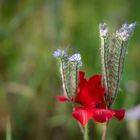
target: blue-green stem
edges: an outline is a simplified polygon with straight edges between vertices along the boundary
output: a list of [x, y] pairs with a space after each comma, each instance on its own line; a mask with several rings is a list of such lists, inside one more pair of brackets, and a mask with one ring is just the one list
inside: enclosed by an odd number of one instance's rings
[[88, 123], [85, 127], [84, 132], [84, 140], [89, 140], [89, 137], [88, 132], [89, 134], [88, 129]]

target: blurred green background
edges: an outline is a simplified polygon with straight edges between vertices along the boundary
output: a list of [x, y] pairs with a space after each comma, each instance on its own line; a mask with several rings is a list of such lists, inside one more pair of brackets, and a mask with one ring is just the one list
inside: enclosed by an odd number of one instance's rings
[[[98, 27], [99, 23], [106, 22], [110, 27], [111, 32], [113, 32], [125, 22], [131, 23], [132, 22], [137, 21], [137, 26], [132, 39], [129, 44], [129, 51], [125, 63], [123, 78], [121, 82], [121, 88], [117, 100], [113, 107], [116, 109], [122, 108], [129, 109], [134, 107], [140, 103], [140, 37], [139, 39], [140, 33], [140, 0], [67, 0], [0, 0], [0, 140], [83, 140], [76, 121], [71, 116], [72, 107], [68, 104], [60, 104], [55, 98], [56, 95], [62, 95], [62, 91], [61, 80], [59, 70], [59, 64], [56, 59], [52, 56], [53, 51], [59, 48], [69, 48], [70, 52], [78, 52], [81, 54], [83, 63], [81, 70], [86, 71], [86, 76], [88, 77], [93, 74], [101, 73], [100, 52], [99, 50], [100, 44], [99, 32]], [[140, 124], [139, 117], [134, 119], [130, 117], [128, 117], [120, 122], [113, 119], [111, 121], [109, 130], [107, 140], [140, 140]], [[89, 124], [90, 130], [89, 134], [91, 139], [100, 140], [102, 129], [102, 124], [98, 124], [91, 120]]]

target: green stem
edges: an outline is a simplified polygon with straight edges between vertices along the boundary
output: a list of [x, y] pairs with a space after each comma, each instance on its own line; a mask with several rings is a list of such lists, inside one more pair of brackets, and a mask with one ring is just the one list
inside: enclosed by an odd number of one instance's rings
[[107, 121], [104, 126], [103, 129], [102, 137], [101, 140], [106, 140], [107, 132], [109, 121]]
[[11, 124], [9, 116], [7, 119], [6, 126], [6, 140], [12, 140], [12, 131], [11, 133], [12, 129], [11, 131]]
[[88, 123], [85, 127], [84, 132], [84, 140], [89, 140], [88, 131]]
[[78, 124], [82, 134], [84, 135], [84, 130], [83, 126], [79, 123]]

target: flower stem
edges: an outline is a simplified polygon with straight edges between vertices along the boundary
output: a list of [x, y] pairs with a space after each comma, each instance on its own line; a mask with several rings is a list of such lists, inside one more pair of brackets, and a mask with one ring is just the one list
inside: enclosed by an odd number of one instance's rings
[[88, 131], [88, 123], [85, 127], [84, 132], [84, 140], [89, 140]]
[[84, 136], [84, 130], [83, 126], [79, 123], [78, 124], [81, 132]]
[[109, 121], [107, 121], [104, 126], [103, 129], [102, 137], [101, 140], [106, 140], [107, 131], [108, 127]]
[[12, 129], [11, 131], [11, 124], [9, 116], [7, 119], [6, 126], [6, 140], [12, 140], [12, 131], [11, 133]]

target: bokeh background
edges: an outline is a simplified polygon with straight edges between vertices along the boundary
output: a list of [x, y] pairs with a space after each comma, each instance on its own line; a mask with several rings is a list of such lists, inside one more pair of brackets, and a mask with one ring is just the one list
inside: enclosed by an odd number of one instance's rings
[[[107, 140], [140, 140], [140, 107], [138, 106], [140, 102], [140, 25], [140, 0], [56, 0], [0, 0], [0, 140], [79, 140], [83, 139], [76, 122], [71, 116], [72, 107], [68, 103], [64, 104], [59, 103], [55, 98], [56, 95], [62, 95], [62, 91], [61, 80], [59, 70], [59, 63], [52, 55], [53, 51], [59, 48], [63, 49], [68, 48], [71, 53], [78, 52], [81, 54], [83, 63], [81, 70], [86, 71], [86, 76], [88, 77], [94, 74], [101, 72], [100, 53], [99, 49], [100, 45], [99, 31], [98, 29], [99, 23], [106, 22], [109, 26], [112, 33], [125, 22], [131, 23], [132, 22], [137, 21], [137, 26], [134, 34], [129, 44], [129, 50], [126, 58], [123, 76], [117, 100], [113, 107], [114, 109], [124, 108], [128, 111], [124, 120], [120, 122], [114, 119], [111, 120], [108, 132]], [[99, 140], [101, 138], [102, 124], [98, 124], [91, 120], [89, 124], [90, 130], [89, 134], [91, 139]]]

